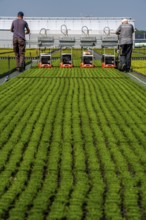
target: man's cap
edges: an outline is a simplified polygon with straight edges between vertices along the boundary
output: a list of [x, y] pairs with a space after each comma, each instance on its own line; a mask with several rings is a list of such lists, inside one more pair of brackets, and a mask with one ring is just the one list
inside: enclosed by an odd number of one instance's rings
[[17, 16], [19, 17], [23, 17], [24, 15], [25, 14], [21, 11], [19, 12], [18, 12]]

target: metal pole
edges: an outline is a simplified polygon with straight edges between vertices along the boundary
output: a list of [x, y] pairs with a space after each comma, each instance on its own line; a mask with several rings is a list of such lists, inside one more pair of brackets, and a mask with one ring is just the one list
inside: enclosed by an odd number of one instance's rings
[[30, 32], [29, 34], [29, 50], [31, 47], [30, 40], [31, 36]]
[[9, 56], [7, 57], [8, 61], [8, 71], [6, 76], [5, 81], [8, 81], [9, 80], [10, 68], [10, 57]]
[[30, 57], [31, 67], [32, 69], [32, 58], [31, 53], [30, 51]]
[[10, 75], [10, 57], [8, 55], [8, 72]]
[[60, 64], [62, 61], [62, 47], [60, 47]]

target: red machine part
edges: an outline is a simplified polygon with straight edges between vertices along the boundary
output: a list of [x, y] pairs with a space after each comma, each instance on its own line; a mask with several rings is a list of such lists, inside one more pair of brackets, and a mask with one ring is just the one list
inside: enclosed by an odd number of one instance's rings
[[40, 68], [52, 68], [52, 64], [45, 64], [39, 63], [38, 66]]
[[74, 67], [73, 64], [63, 64], [61, 61], [60, 66], [60, 68], [73, 68]]
[[116, 68], [116, 65], [114, 64], [110, 64], [102, 63], [102, 68]]
[[81, 63], [80, 66], [82, 68], [94, 68], [96, 66], [93, 64], [89, 64]]

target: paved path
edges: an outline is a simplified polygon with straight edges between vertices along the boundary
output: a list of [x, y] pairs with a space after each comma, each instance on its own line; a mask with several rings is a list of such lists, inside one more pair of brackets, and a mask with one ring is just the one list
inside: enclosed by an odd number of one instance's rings
[[138, 83], [142, 86], [146, 88], [146, 76], [144, 76], [136, 72], [131, 72], [129, 73], [125, 73], [125, 75], [127, 75], [133, 80]]
[[[17, 71], [15, 71], [9, 75], [5, 76], [4, 77], [0, 79], [0, 85], [4, 84], [6, 82], [11, 79], [16, 77], [20, 74], [22, 74]], [[30, 68], [31, 66], [31, 64], [27, 65], [26, 65], [25, 69], [26, 67], [26, 70]]]

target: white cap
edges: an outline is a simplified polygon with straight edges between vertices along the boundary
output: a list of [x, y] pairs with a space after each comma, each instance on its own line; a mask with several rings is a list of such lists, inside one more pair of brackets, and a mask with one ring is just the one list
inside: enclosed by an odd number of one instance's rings
[[124, 19], [123, 18], [122, 23], [128, 23], [128, 19]]

